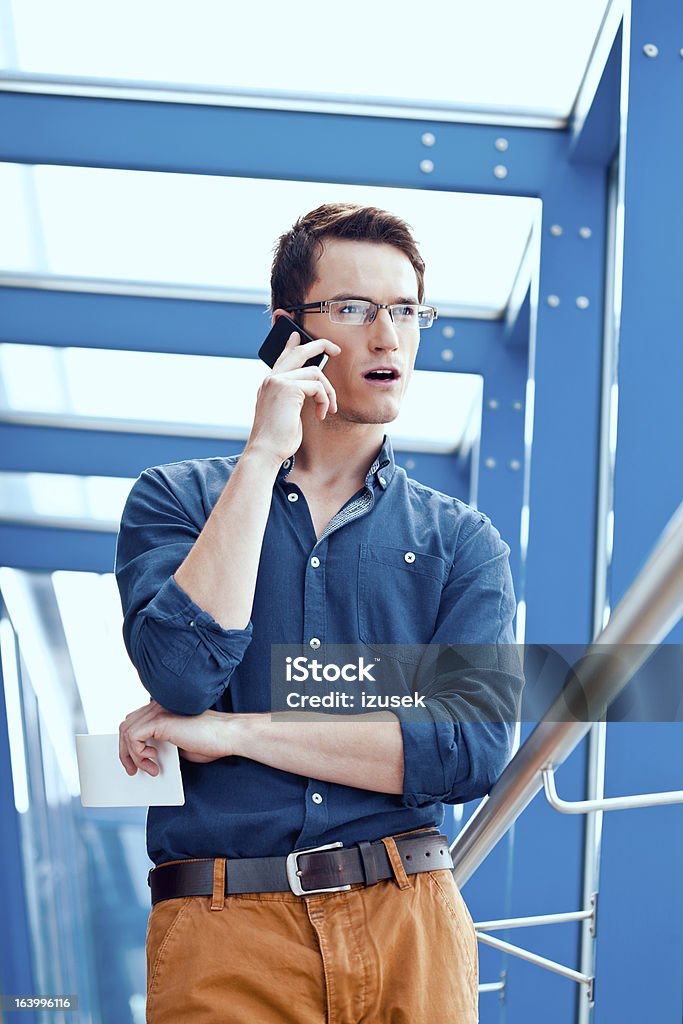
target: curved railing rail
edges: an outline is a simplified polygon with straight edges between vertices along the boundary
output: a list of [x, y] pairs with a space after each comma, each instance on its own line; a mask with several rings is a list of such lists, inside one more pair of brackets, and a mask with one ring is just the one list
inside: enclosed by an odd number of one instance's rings
[[[682, 503], [665, 529], [647, 562], [614, 611], [607, 625], [587, 650], [581, 669], [581, 719], [567, 720], [569, 711], [576, 703], [576, 680], [569, 680], [543, 718], [510, 762], [488, 796], [478, 807], [451, 847], [456, 882], [461, 887], [505, 834], [544, 784], [544, 773], [561, 765], [589, 731], [593, 723], [601, 720], [609, 706], [652, 652], [652, 646], [660, 643], [683, 615], [683, 507]], [[609, 649], [618, 652], [618, 657], [605, 656]]]

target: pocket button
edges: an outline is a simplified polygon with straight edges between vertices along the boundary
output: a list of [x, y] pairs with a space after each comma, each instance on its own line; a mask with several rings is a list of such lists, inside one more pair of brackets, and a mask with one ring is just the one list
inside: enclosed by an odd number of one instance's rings
[[404, 558], [405, 562], [410, 564], [414, 562], [416, 557], [414, 552], [409, 551], [405, 553]]

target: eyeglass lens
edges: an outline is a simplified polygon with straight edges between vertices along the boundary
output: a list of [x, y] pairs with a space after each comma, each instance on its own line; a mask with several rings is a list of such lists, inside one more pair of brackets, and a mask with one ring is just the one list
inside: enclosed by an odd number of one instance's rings
[[[329, 303], [329, 314], [332, 322], [343, 324], [367, 324], [373, 322], [379, 310], [378, 305], [367, 300], [336, 300]], [[399, 325], [425, 327], [431, 326], [434, 316], [433, 311], [430, 307], [420, 306], [416, 304], [393, 304], [388, 307], [393, 323]]]

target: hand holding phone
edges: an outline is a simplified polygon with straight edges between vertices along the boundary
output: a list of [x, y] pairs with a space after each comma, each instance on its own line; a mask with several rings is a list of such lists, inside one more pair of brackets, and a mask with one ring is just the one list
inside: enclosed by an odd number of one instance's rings
[[[258, 355], [266, 364], [272, 368], [284, 349], [291, 334], [296, 331], [300, 337], [300, 343], [306, 343], [314, 340], [297, 324], [290, 317], [282, 315], [278, 318], [258, 351]], [[329, 358], [326, 352], [308, 359], [303, 366], [317, 366], [322, 370]]]

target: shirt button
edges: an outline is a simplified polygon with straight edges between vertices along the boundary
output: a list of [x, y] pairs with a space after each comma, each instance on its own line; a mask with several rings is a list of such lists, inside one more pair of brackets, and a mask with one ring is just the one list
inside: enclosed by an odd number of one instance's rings
[[294, 502], [298, 501], [298, 494], [295, 492], [291, 492], [287, 495], [289, 502]]
[[309, 642], [310, 647], [316, 650], [320, 648], [321, 644], [321, 642], [318, 638], [314, 637]]
[[319, 567], [320, 563], [320, 559], [316, 556], [313, 556], [310, 561], [311, 566], [315, 568]]
[[317, 804], [321, 804], [323, 802], [323, 798], [321, 794], [316, 792], [312, 794], [312, 798], [313, 802]]
[[192, 627], [194, 627], [195, 623], [194, 620], [190, 620], [189, 622], [189, 626]]
[[380, 484], [382, 487], [386, 486], [386, 481], [384, 477], [380, 476], [378, 479]]
[[284, 469], [288, 469], [291, 465], [291, 459], [289, 458], [282, 463], [282, 468]]
[[409, 551], [405, 553], [404, 558], [406, 562], [410, 564], [414, 562], [416, 557], [414, 553], [411, 551]]

